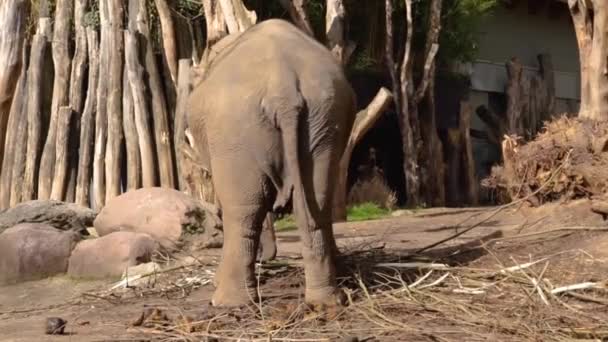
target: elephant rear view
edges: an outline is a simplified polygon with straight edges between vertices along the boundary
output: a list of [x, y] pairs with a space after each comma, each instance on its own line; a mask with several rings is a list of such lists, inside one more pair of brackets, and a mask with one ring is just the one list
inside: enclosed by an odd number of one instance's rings
[[297, 224], [300, 231], [306, 278], [306, 302], [315, 305], [337, 305], [343, 300], [343, 294], [337, 289], [334, 263], [331, 203], [338, 163], [353, 125], [356, 105], [354, 93], [343, 72], [342, 67], [326, 48], [286, 21], [273, 19], [259, 23], [236, 37], [231, 36], [216, 44], [222, 47], [209, 62], [201, 82], [195, 86], [189, 100], [188, 125], [210, 167], [217, 198], [222, 208], [224, 223], [224, 244], [221, 262], [216, 274], [216, 290], [211, 303], [217, 306], [239, 306], [258, 299], [255, 287], [254, 265], [264, 218], [269, 211], [283, 207], [292, 199]]

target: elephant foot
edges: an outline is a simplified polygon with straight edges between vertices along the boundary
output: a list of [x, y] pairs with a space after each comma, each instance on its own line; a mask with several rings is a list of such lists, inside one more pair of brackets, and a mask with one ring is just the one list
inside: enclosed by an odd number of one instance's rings
[[234, 286], [226, 285], [220, 285], [216, 290], [212, 298], [211, 302], [212, 306], [217, 307], [242, 307], [247, 306], [253, 304], [257, 304], [259, 298], [254, 288], [248, 290], [243, 288]]
[[332, 289], [316, 290], [306, 290], [305, 297], [305, 301], [308, 305], [313, 307], [317, 311], [324, 311], [331, 310], [336, 308], [345, 306], [347, 301], [345, 293], [341, 290], [337, 288], [330, 288]]

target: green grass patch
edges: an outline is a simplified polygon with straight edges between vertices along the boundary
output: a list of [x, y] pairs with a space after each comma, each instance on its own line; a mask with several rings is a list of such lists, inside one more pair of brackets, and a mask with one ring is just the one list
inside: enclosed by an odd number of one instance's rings
[[[384, 218], [390, 216], [391, 211], [387, 209], [383, 208], [376, 204], [371, 202], [357, 205], [347, 208], [347, 221], [352, 222], [372, 220]], [[288, 215], [275, 222], [275, 230], [281, 232], [292, 231], [298, 229], [293, 215]]]

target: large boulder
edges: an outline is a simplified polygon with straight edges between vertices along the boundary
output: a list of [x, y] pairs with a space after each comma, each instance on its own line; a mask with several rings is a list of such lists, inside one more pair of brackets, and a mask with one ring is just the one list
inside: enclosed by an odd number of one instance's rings
[[184, 193], [173, 189], [154, 187], [156, 188], [144, 188], [128, 192], [110, 200], [95, 219], [94, 226], [99, 235], [103, 236], [118, 231], [130, 231], [148, 234], [156, 240], [165, 248], [169, 249], [178, 248], [193, 235], [198, 235], [198, 244], [204, 247], [220, 247], [222, 241], [221, 222], [214, 207], [196, 200]]
[[92, 225], [97, 213], [94, 210], [71, 203], [51, 200], [34, 200], [21, 203], [12, 208], [0, 212], [0, 233], [6, 229], [22, 223], [44, 223], [61, 230], [72, 230], [80, 232], [87, 235], [86, 229]]
[[80, 239], [80, 235], [72, 231], [63, 231], [45, 224], [33, 223], [25, 223], [5, 230], [0, 236], [0, 284], [7, 284], [39, 279], [67, 272], [70, 255], [76, 244]]
[[79, 278], [96, 278], [119, 277], [122, 275], [126, 268], [138, 265], [144, 263], [150, 262], [154, 254], [159, 248], [159, 244], [147, 234], [131, 232], [115, 232], [105, 236], [94, 239], [85, 240], [79, 243], [74, 250], [69, 260], [68, 274], [72, 277]]

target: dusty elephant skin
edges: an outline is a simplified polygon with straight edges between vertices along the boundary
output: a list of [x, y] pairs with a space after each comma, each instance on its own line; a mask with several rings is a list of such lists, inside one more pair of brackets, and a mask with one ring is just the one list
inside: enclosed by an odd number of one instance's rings
[[72, 231], [65, 232], [45, 224], [33, 223], [24, 223], [5, 230], [0, 236], [0, 284], [9, 284], [24, 281], [40, 279], [67, 272], [68, 262], [73, 248], [80, 239], [80, 235]]
[[354, 92], [345, 77], [342, 68], [326, 48], [286, 21], [271, 19], [254, 26], [223, 46], [209, 65], [200, 83], [196, 85], [190, 97], [188, 122], [203, 161], [210, 165], [215, 190], [223, 212], [224, 230], [223, 256], [215, 280], [217, 288], [211, 303], [217, 306], [239, 306], [256, 299], [254, 267], [263, 221], [268, 211], [282, 208], [293, 197], [296, 220], [302, 236], [302, 252], [305, 266], [306, 300], [309, 304], [334, 306], [343, 300], [343, 295], [337, 288], [332, 247], [334, 243], [331, 218], [331, 200], [338, 160], [343, 151], [354, 120], [356, 106]]
[[102, 236], [118, 231], [130, 231], [148, 234], [157, 241], [165, 248], [170, 249], [181, 247], [184, 235], [190, 233], [204, 239], [199, 244], [204, 247], [214, 247], [221, 243], [221, 222], [211, 208], [206, 208], [203, 203], [195, 200], [186, 194], [173, 189], [153, 187], [155, 188], [144, 188], [128, 192], [112, 199], [101, 211], [95, 220], [94, 225], [98, 233]]

